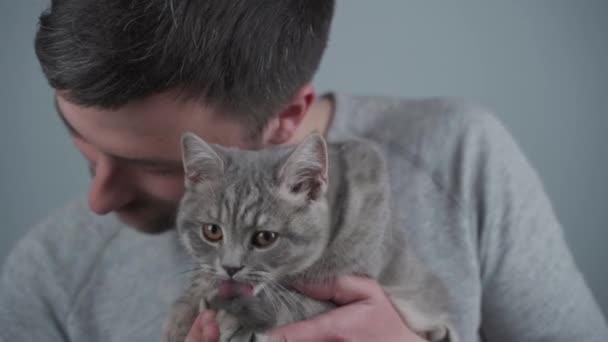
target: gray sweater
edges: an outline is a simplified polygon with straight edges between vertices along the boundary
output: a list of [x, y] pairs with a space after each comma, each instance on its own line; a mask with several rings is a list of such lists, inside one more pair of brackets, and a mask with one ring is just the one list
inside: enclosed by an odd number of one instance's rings
[[[465, 341], [608, 341], [608, 327], [565, 243], [562, 231], [536, 173], [530, 166], [512, 138], [495, 117], [484, 110], [453, 99], [401, 99], [336, 95], [336, 111], [328, 137], [330, 141], [359, 135], [376, 141], [388, 156], [393, 196], [409, 240], [408, 248], [413, 248], [421, 261], [447, 285], [458, 332]], [[177, 242], [174, 231], [158, 235], [144, 235], [125, 226], [112, 215], [101, 217], [89, 212], [85, 200], [77, 200], [36, 227], [16, 246], [6, 261], [0, 281], [0, 340], [5, 341], [104, 341], [157, 341], [169, 307], [187, 283], [190, 263]]]

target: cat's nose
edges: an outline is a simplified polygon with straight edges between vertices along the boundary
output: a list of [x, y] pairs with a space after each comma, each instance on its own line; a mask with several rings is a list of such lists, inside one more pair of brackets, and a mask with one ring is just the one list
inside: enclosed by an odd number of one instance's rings
[[235, 266], [229, 266], [223, 265], [222, 267], [224, 268], [227, 274], [231, 277], [238, 272], [243, 269], [243, 266], [233, 267]]

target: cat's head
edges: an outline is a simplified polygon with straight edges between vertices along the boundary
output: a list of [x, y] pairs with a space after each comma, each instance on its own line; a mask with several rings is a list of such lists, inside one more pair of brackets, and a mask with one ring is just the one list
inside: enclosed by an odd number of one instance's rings
[[330, 235], [328, 204], [325, 195], [328, 183], [328, 156], [327, 147], [323, 137], [313, 133], [297, 146], [269, 148], [257, 151], [230, 149], [208, 144], [192, 133], [182, 135], [182, 153], [184, 165], [186, 191], [179, 208], [177, 224], [181, 240], [206, 278], [219, 281], [232, 280], [254, 286], [285, 278], [303, 271], [318, 259], [326, 246]]

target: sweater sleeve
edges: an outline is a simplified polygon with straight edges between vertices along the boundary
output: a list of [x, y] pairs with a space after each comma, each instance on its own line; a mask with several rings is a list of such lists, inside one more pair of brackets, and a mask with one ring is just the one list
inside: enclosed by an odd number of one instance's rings
[[46, 341], [53, 342], [68, 341], [65, 329], [66, 306], [69, 299], [62, 287], [58, 278], [65, 270], [59, 269], [53, 262], [54, 258], [50, 249], [30, 234], [19, 243], [9, 255], [4, 265], [0, 279], [0, 341], [4, 342], [15, 341], [31, 342]]
[[480, 270], [480, 279], [482, 287], [482, 313], [481, 334], [485, 340], [493, 342], [512, 341], [608, 341], [608, 329], [604, 318], [572, 256], [563, 235], [563, 231], [538, 176], [503, 125], [492, 114], [482, 113], [476, 116], [466, 146], [477, 150], [471, 168], [464, 173], [471, 177], [468, 202], [472, 220], [477, 229]]

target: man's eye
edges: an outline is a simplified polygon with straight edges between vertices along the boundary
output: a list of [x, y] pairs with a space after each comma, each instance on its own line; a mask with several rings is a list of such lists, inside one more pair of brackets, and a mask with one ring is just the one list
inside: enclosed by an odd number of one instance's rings
[[161, 168], [155, 167], [157, 168], [146, 168], [145, 171], [149, 173], [162, 176], [177, 175], [182, 171], [181, 168]]

